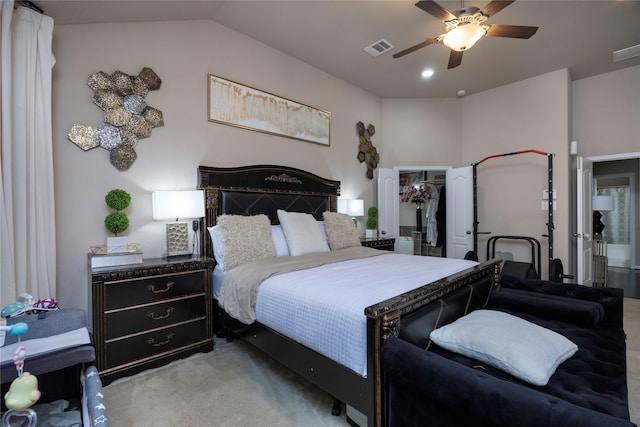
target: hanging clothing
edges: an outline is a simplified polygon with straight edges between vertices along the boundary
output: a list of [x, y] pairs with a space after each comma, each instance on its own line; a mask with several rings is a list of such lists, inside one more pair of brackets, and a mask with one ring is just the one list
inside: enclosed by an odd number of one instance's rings
[[[441, 186], [439, 193], [439, 199], [438, 206], [436, 214], [437, 228], [437, 234], [436, 247], [446, 247], [446, 186]], [[443, 256], [447, 256], [444, 253], [443, 251]]]
[[431, 246], [435, 246], [436, 244], [438, 233], [437, 228], [437, 224], [436, 213], [438, 208], [439, 200], [439, 196], [438, 191], [435, 186], [431, 185], [430, 184], [432, 197], [425, 203], [426, 217], [427, 222], [426, 225], [426, 236], [425, 241], [427, 245]]

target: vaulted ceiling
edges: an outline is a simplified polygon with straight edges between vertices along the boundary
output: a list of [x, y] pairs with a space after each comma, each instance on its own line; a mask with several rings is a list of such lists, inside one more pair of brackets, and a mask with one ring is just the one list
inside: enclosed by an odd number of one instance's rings
[[[397, 59], [391, 55], [444, 32], [444, 24], [415, 5], [415, 1], [354, 0], [220, 1], [163, 1], [33, 0], [59, 25], [92, 23], [211, 19], [383, 98], [455, 97], [460, 89], [471, 94], [567, 67], [574, 80], [640, 64], [640, 57], [614, 62], [612, 52], [640, 44], [640, 1], [558, 0], [519, 0], [489, 18], [486, 23], [539, 26], [537, 33], [528, 40], [486, 36], [464, 54], [461, 66], [447, 70], [449, 49], [441, 44], [434, 44]], [[395, 47], [375, 58], [363, 49], [381, 39], [388, 41]], [[487, 1], [438, 1], [439, 5], [450, 11], [469, 6], [483, 7]], [[424, 80], [420, 74], [425, 69], [432, 69], [435, 75]]]

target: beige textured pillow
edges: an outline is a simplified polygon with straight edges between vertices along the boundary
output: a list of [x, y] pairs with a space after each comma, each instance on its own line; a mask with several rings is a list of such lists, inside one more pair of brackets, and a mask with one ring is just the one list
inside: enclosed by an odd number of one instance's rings
[[328, 238], [330, 249], [334, 250], [361, 245], [356, 226], [353, 221], [348, 215], [327, 211], [323, 213], [326, 232]]
[[277, 256], [275, 245], [272, 239], [270, 221], [266, 215], [245, 216], [237, 215], [221, 215], [217, 221], [220, 231], [220, 235], [224, 249], [224, 270], [228, 271], [243, 264], [260, 259]]

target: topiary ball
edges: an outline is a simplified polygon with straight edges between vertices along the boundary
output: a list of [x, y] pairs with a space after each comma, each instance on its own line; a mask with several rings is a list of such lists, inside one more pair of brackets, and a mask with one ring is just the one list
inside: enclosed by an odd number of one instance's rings
[[115, 189], [108, 192], [105, 197], [105, 202], [108, 207], [117, 211], [125, 210], [131, 203], [131, 198], [130, 194], [125, 191], [121, 189]]
[[370, 206], [368, 210], [368, 216], [371, 217], [376, 217], [378, 213], [378, 208], [374, 206]]
[[366, 227], [369, 229], [376, 229], [378, 223], [376, 218], [375, 217], [371, 217], [367, 219], [366, 223]]
[[116, 235], [126, 230], [129, 226], [129, 220], [126, 214], [117, 212], [109, 214], [105, 217], [104, 224], [107, 230], [112, 233]]

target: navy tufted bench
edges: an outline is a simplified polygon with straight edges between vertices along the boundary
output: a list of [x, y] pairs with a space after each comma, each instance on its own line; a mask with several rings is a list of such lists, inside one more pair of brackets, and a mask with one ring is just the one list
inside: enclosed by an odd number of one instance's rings
[[[553, 426], [564, 427], [635, 426], [629, 420], [626, 375], [626, 338], [623, 328], [623, 291], [615, 288], [596, 288], [503, 276], [500, 289], [491, 292], [482, 307], [477, 304], [465, 305], [464, 298], [454, 296], [432, 303], [432, 312], [426, 311], [423, 319], [413, 319], [411, 324], [402, 325], [399, 337], [386, 340], [382, 352], [382, 365], [386, 375], [387, 406], [385, 410], [386, 424], [394, 427], [422, 425], [437, 426]], [[561, 334], [578, 345], [578, 351], [559, 366], [545, 386], [533, 386], [493, 367], [439, 347], [429, 341], [430, 330], [451, 322], [477, 308], [486, 308], [503, 311]], [[425, 318], [438, 319], [436, 323], [424, 322]]]

